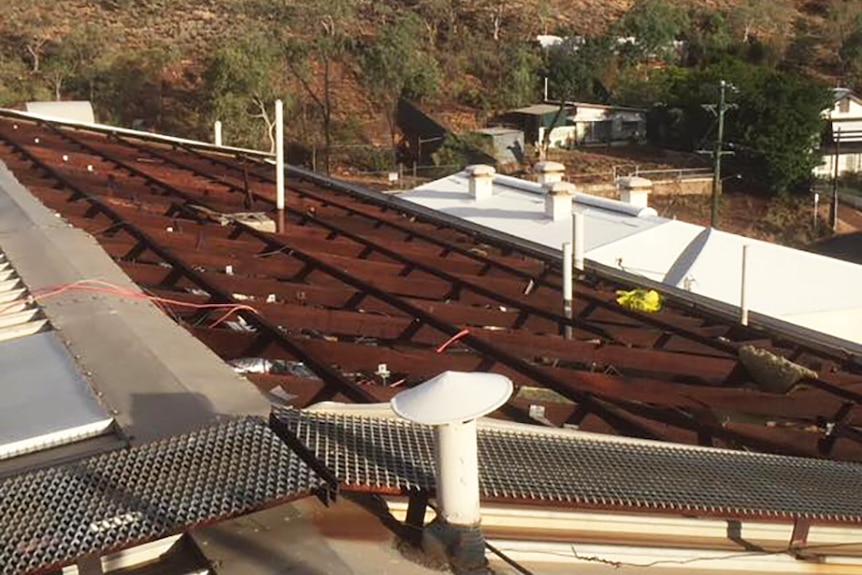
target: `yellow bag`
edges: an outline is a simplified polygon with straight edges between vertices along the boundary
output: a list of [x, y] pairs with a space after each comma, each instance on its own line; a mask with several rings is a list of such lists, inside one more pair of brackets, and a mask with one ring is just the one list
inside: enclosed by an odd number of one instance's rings
[[662, 306], [661, 295], [656, 291], [639, 288], [630, 291], [620, 290], [616, 291], [618, 298], [616, 299], [617, 303], [626, 308], [632, 310], [651, 313], [660, 311]]

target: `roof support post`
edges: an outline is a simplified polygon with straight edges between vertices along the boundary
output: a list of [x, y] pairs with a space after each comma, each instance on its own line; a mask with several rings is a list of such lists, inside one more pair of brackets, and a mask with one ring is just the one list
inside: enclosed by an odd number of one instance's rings
[[740, 304], [740, 323], [744, 326], [748, 326], [749, 320], [749, 311], [747, 299], [747, 279], [748, 257], [748, 253], [750, 245], [747, 244], [743, 246], [742, 257]]
[[584, 262], [585, 256], [585, 221], [584, 214], [576, 211], [573, 215], [573, 246], [574, 252], [573, 256], [575, 268], [583, 273], [585, 264]]
[[415, 544], [421, 543], [421, 534], [424, 527], [426, 510], [428, 506], [429, 498], [428, 492], [424, 490], [418, 490], [411, 493], [409, 497], [405, 523], [408, 528], [408, 534]]
[[216, 146], [221, 147], [222, 145], [222, 121], [216, 120], [214, 124], [214, 142]]
[[285, 207], [284, 188], [285, 183], [284, 164], [284, 130], [283, 103], [280, 99], [275, 101], [275, 127], [276, 176], [276, 202], [278, 211], [283, 211]]
[[[562, 245], [563, 259], [562, 258], [563, 277], [563, 311], [565, 318], [571, 320], [573, 311], [573, 251], [571, 243], [567, 242]], [[570, 322], [564, 326], [564, 337], [568, 340], [572, 340], [573, 330]]]

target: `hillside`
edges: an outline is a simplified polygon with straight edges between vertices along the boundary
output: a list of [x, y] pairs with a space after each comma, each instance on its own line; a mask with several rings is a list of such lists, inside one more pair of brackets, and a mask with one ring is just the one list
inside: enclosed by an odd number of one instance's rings
[[[385, 146], [390, 141], [385, 98], [369, 92], [362, 54], [385, 26], [410, 12], [418, 17], [414, 49], [421, 55], [416, 66], [430, 65], [435, 87], [421, 93], [424, 105], [460, 131], [477, 126], [496, 111], [540, 97], [541, 54], [522, 52], [537, 34], [594, 36], [610, 31], [637, 4], [637, 0], [468, 0], [425, 0], [377, 2], [373, 0], [306, 0], [298, 3], [275, 0], [13, 0], [0, 4], [0, 105], [15, 105], [30, 99], [81, 98], [94, 100], [103, 120], [204, 137], [214, 115], [232, 115], [233, 123], [260, 116], [255, 100], [220, 102], [207, 73], [215, 55], [225, 50], [248, 50], [249, 38], [271, 42], [259, 52], [272, 63], [271, 71], [250, 71], [254, 57], [242, 64], [235, 62], [226, 88], [241, 86], [249, 93], [278, 93], [288, 99], [290, 130], [306, 148], [325, 146], [324, 139], [345, 144], [364, 142]], [[734, 43], [754, 37], [769, 44], [768, 49], [799, 61], [798, 52], [804, 52], [803, 69], [834, 81], [837, 65], [829, 18], [831, 6], [861, 4], [846, 0], [656, 0], [674, 5], [689, 14], [691, 42], [716, 27], [711, 15], [724, 10], [725, 33]], [[264, 132], [255, 127], [232, 135], [239, 144], [265, 146]], [[601, 80], [612, 90], [622, 80], [617, 72], [607, 72]], [[322, 124], [328, 124], [326, 139], [319, 134]], [[332, 32], [340, 38], [327, 48]], [[299, 60], [301, 71], [289, 66]], [[523, 86], [524, 73], [532, 80]]]

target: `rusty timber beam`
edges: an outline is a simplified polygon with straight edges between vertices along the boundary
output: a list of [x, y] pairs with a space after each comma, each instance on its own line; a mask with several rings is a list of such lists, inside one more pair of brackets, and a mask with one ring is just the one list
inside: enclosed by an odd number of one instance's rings
[[[562, 327], [567, 324], [616, 343], [624, 343], [605, 330], [577, 318], [569, 319], [560, 314], [546, 310], [492, 290], [431, 265], [403, 255], [397, 251], [310, 214], [286, 206], [286, 212], [311, 222], [331, 232], [348, 238], [353, 241], [387, 257], [411, 270], [418, 270], [441, 279], [451, 284], [454, 291], [466, 289], [509, 307], [520, 309], [527, 313], [543, 317], [555, 322]], [[245, 194], [242, 188], [171, 157], [151, 150], [142, 150], [156, 157], [230, 189], [236, 193]], [[257, 198], [272, 204], [270, 199], [252, 192]], [[525, 279], [532, 282], [537, 279], [527, 274]], [[165, 187], [170, 184], [160, 183]], [[506, 266], [507, 270], [514, 269]], [[463, 252], [469, 253], [468, 249]]]

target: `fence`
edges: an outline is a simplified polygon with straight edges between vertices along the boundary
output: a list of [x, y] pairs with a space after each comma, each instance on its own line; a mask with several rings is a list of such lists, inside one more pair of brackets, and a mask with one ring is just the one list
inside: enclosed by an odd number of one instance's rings
[[462, 164], [422, 165], [415, 163], [411, 165], [398, 164], [395, 168], [387, 170], [350, 170], [347, 175], [363, 180], [370, 180], [379, 183], [387, 183], [390, 189], [404, 190], [411, 189], [428, 182], [462, 171], [467, 166]]

